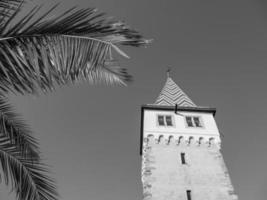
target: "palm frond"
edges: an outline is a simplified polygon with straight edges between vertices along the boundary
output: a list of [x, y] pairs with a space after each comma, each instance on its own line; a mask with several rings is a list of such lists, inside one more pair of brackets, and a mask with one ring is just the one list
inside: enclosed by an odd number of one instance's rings
[[[79, 80], [85, 79], [91, 82], [96, 82], [100, 79], [107, 83], [116, 83], [123, 84], [131, 79], [131, 77], [124, 68], [120, 68], [116, 58], [119, 55], [126, 57], [126, 54], [118, 48], [118, 45], [140, 46], [149, 43], [138, 32], [130, 28], [122, 22], [117, 22], [109, 19], [102, 13], [97, 13], [96, 9], [91, 8], [85, 9], [78, 9], [74, 8], [70, 9], [58, 16], [48, 17], [57, 6], [55, 6], [35, 20], [36, 14], [40, 9], [40, 7], [35, 7], [26, 15], [17, 22], [6, 26], [0, 31], [0, 89], [5, 93], [10, 91], [22, 93], [38, 93], [39, 87], [44, 91], [53, 90], [55, 85], [60, 85], [68, 83], [74, 83]], [[112, 54], [116, 52], [116, 56]]]
[[20, 149], [17, 148], [17, 146], [11, 143], [8, 137], [1, 133], [0, 134], [0, 164], [2, 171], [1, 177], [3, 176], [6, 184], [8, 185], [10, 184], [15, 191], [18, 199], [37, 200], [58, 200], [58, 195], [55, 189], [54, 181], [47, 176], [48, 171], [46, 166], [37, 160], [28, 159], [22, 156], [21, 155]]
[[[0, 3], [0, 9], [1, 13], [8, 13], [10, 14], [11, 10], [12, 11], [18, 10], [16, 9], [24, 3], [24, 0], [1, 0]], [[11, 16], [9, 15], [7, 15], [7, 16]]]
[[[30, 159], [39, 159], [39, 151], [38, 144], [36, 140], [32, 135], [32, 133], [30, 129], [18, 115], [13, 110], [7, 99], [4, 97], [0, 97], [0, 133], [4, 136], [9, 139], [10, 143], [11, 143], [19, 149], [21, 153], [21, 156]], [[1, 144], [0, 147], [1, 149]]]
[[9, 21], [10, 21], [14, 18], [12, 16], [16, 17], [15, 16], [20, 10], [20, 9], [24, 2], [24, 0], [1, 0], [0, 3], [0, 25], [1, 29], [3, 29], [5, 25], [9, 24], [8, 20]]

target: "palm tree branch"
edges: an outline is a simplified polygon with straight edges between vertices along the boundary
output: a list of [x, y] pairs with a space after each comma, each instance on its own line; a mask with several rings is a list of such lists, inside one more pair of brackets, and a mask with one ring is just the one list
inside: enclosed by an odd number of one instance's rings
[[[145, 39], [136, 31], [128, 27], [125, 23], [112, 20], [106, 17], [104, 13], [97, 13], [97, 10], [93, 8], [81, 9], [72, 8], [62, 14], [63, 15], [50, 17], [48, 16], [56, 9], [57, 5], [55, 5], [49, 10], [37, 19], [33, 19], [37, 11], [41, 10], [41, 6], [36, 6], [31, 10], [23, 17], [19, 21], [15, 22], [10, 26], [5, 26], [4, 30], [2, 30], [2, 37], [42, 35], [61, 34], [79, 36], [85, 35], [94, 38], [105, 38], [111, 36], [120, 36], [120, 38], [124, 37], [124, 40], [119, 40], [120, 44], [134, 46], [132, 45], [138, 46], [147, 44], [149, 41]], [[13, 15], [17, 16], [17, 12]], [[14, 20], [15, 17], [10, 20], [10, 21]]]
[[[100, 39], [81, 36], [64, 35], [40, 36], [36, 35], [32, 36], [9, 38], [3, 38], [0, 42], [1, 49], [0, 50], [0, 82], [5, 91], [10, 91], [10, 89], [22, 93], [38, 93], [38, 87], [45, 91], [53, 89], [56, 84], [60, 85], [72, 82], [76, 82], [82, 76], [90, 81], [95, 82], [94, 77], [89, 75], [96, 72], [98, 66], [103, 66], [110, 67], [111, 76], [106, 79], [102, 77], [105, 83], [123, 83], [130, 80], [130, 77], [123, 68], [120, 69], [126, 73], [113, 73], [112, 66], [108, 66], [108, 63], [112, 63], [113, 57], [111, 54], [111, 50], [116, 51], [118, 55], [127, 56], [116, 45], [109, 41], [104, 41]], [[114, 79], [109, 78], [114, 76]], [[10, 66], [8, 68], [4, 66]]]
[[18, 115], [13, 110], [7, 99], [4, 97], [0, 97], [0, 132], [9, 139], [11, 143], [15, 145], [21, 151], [21, 155], [26, 158], [33, 159], [39, 159], [39, 149], [37, 140], [32, 136], [32, 133], [30, 129]]
[[37, 200], [41, 200], [45, 199], [56, 200], [58, 195], [55, 189], [54, 181], [47, 176], [48, 171], [45, 166], [45, 165], [40, 162], [34, 160], [30, 160], [21, 156], [20, 151], [16, 146], [8, 142], [7, 143], [8, 139], [2, 134], [0, 134], [0, 163], [3, 173], [4, 179], [7, 185], [11, 184], [12, 188], [15, 189], [18, 199]]
[[[116, 22], [104, 17], [104, 13], [97, 13], [95, 9], [91, 8], [78, 10], [75, 8], [70, 9], [57, 17], [48, 17], [51, 12], [55, 10], [56, 6], [54, 6], [40, 17], [34, 20], [35, 13], [41, 8], [36, 6], [18, 22], [7, 26], [1, 31], [0, 38], [0, 89], [4, 92], [9, 91], [23, 93], [38, 93], [39, 89], [43, 91], [53, 90], [56, 85], [61, 85], [69, 83], [74, 83], [82, 79], [90, 80], [88, 82], [97, 82], [96, 78], [101, 77], [105, 83], [112, 83], [124, 84], [132, 79], [124, 68], [120, 68], [118, 62], [115, 67], [109, 63], [113, 64], [117, 59], [113, 59], [112, 51], [118, 55], [129, 58], [123, 51], [119, 49], [118, 45], [123, 45], [138, 46], [147, 44], [148, 40], [144, 39], [141, 35], [121, 22]], [[105, 76], [99, 76], [99, 69], [103, 69], [105, 65]]]
[[[68, 35], [63, 34], [59, 36], [66, 37], [81, 39], [84, 39], [97, 41], [101, 43], [105, 43], [106, 44], [115, 46], [112, 42], [103, 40], [96, 38], [86, 36], [82, 36]], [[37, 37], [41, 37], [45, 36], [40, 34], [37, 34], [33, 35], [23, 35], [15, 37], [4, 37], [0, 38], [0, 42], [3, 41], [18, 39], [23, 38], [29, 37], [28, 38]], [[47, 34], [46, 36], [55, 36], [51, 34], [52, 35]]]
[[17, 15], [21, 9], [22, 5], [24, 4], [24, 0], [2, 0], [0, 4], [0, 13], [4, 13], [3, 14], [0, 19], [0, 23], [1, 31], [6, 29], [6, 28]]

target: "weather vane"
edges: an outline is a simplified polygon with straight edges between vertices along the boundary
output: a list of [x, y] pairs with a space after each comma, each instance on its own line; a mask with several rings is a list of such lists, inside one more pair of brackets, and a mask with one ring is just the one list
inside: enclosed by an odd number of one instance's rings
[[168, 79], [170, 77], [171, 67], [168, 67], [166, 72], [167, 74]]

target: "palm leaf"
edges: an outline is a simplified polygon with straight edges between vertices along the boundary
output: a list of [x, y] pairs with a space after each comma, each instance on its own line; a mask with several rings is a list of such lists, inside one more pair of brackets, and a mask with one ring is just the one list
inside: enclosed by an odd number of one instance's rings
[[118, 45], [139, 46], [146, 45], [149, 41], [144, 39], [139, 33], [129, 27], [124, 23], [114, 21], [106, 17], [103, 13], [99, 13], [94, 9], [90, 8], [86, 9], [78, 9], [74, 8], [70, 9], [58, 16], [48, 17], [57, 6], [55, 6], [42, 15], [36, 17], [42, 7], [38, 6], [33, 8], [24, 16], [17, 18], [24, 3], [24, 0], [0, 0], [0, 131], [0, 164], [2, 171], [1, 177], [4, 177], [6, 184], [11, 184], [12, 188], [15, 189], [18, 199], [37, 200], [54, 200], [58, 197], [55, 187], [54, 181], [49, 178], [47, 168], [40, 160], [38, 153], [38, 145], [35, 139], [31, 136], [31, 132], [27, 126], [17, 116], [13, 111], [7, 101], [3, 96], [10, 92], [18, 92], [22, 94], [29, 93], [38, 93], [40, 89], [44, 91], [53, 90], [56, 85], [61, 85], [69, 83], [74, 83], [81, 80], [87, 80], [90, 82], [97, 82], [101, 80], [107, 83], [116, 83], [123, 84], [131, 79], [131, 76], [127, 73], [126, 69], [120, 67], [117, 60], [118, 56], [128, 57], [123, 51], [119, 49]]
[[[54, 89], [55, 85], [61, 85], [69, 83], [73, 83], [84, 79], [90, 82], [96, 82], [100, 80], [111, 84], [116, 83], [123, 84], [131, 80], [131, 77], [124, 68], [120, 67], [115, 57], [119, 55], [127, 57], [126, 53], [119, 49], [118, 45], [140, 46], [149, 43], [140, 34], [122, 23], [105, 18], [103, 13], [97, 13], [96, 9], [79, 9], [73, 8], [58, 16], [52, 17], [48, 17], [57, 6], [54, 6], [40, 17], [34, 20], [36, 14], [40, 9], [40, 7], [35, 7], [26, 15], [15, 23], [13, 19], [17, 15], [17, 11], [10, 17], [12, 23], [8, 20], [8, 25], [4, 25], [0, 35], [0, 89], [6, 93], [10, 91], [22, 93], [38, 93], [39, 89], [45, 91]], [[118, 54], [114, 56], [114, 51]]]
[[35, 138], [32, 136], [31, 131], [27, 125], [20, 118], [13, 110], [7, 101], [6, 97], [1, 97], [0, 100], [0, 131], [2, 135], [9, 139], [10, 143], [11, 143], [19, 149], [21, 153], [21, 156], [30, 159], [39, 159], [39, 151], [38, 144]]
[[4, 178], [6, 184], [11, 184], [12, 188], [16, 191], [17, 198], [22, 200], [57, 200], [57, 193], [55, 189], [54, 181], [47, 176], [47, 170], [46, 166], [37, 160], [30, 159], [30, 160], [26, 158], [21, 155], [21, 150], [15, 145], [10, 142], [9, 138], [2, 133], [0, 133], [0, 164], [3, 173], [1, 174]]
[[1, 0], [0, 3], [0, 25], [1, 29], [4, 29], [4, 26], [9, 24], [9, 22], [14, 18], [16, 14], [15, 13], [19, 12], [22, 5], [23, 5], [24, 1], [25, 0]]

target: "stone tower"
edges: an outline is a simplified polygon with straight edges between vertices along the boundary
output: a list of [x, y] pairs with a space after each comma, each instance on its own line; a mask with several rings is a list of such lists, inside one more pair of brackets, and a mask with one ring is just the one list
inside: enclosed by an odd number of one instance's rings
[[207, 107], [202, 107], [196, 106], [193, 102], [178, 86], [168, 75], [166, 83], [155, 103], [142, 106], [141, 121], [141, 144], [140, 152], [142, 155], [142, 179], [144, 200], [235, 200], [237, 197], [234, 192], [227, 169], [220, 151], [221, 143], [220, 135], [214, 118], [216, 109]]

